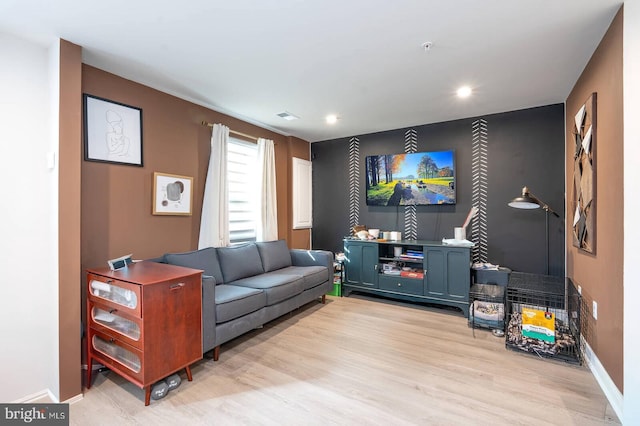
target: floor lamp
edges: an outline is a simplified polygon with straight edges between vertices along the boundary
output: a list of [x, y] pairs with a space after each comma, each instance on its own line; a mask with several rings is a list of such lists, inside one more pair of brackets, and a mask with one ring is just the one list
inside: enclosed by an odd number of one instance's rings
[[519, 209], [533, 209], [542, 208], [545, 212], [545, 231], [546, 245], [546, 275], [549, 275], [549, 212], [559, 218], [560, 216], [553, 209], [529, 192], [529, 190], [526, 186], [522, 188], [522, 193], [520, 197], [515, 198], [507, 204], [511, 207]]

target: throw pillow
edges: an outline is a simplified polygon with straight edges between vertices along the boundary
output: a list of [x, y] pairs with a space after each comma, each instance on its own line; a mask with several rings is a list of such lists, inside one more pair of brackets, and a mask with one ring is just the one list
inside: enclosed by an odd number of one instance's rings
[[262, 260], [262, 265], [265, 272], [269, 272], [275, 270], [284, 268], [292, 265], [291, 255], [285, 240], [279, 240], [275, 241], [261, 242], [256, 243]]
[[249, 244], [219, 248], [217, 250], [224, 281], [227, 284], [239, 279], [257, 275], [264, 272], [261, 259], [257, 248], [255, 244], [251, 243]]
[[223, 278], [217, 256], [216, 249], [212, 247], [206, 248], [194, 251], [182, 253], [170, 253], [165, 255], [165, 259], [167, 263], [190, 268], [204, 270], [204, 275], [213, 276], [218, 284], [223, 283]]

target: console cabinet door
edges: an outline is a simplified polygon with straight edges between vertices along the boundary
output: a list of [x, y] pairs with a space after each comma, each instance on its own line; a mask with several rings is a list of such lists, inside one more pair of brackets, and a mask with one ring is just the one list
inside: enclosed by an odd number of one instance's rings
[[469, 249], [448, 249], [446, 255], [447, 259], [446, 263], [447, 269], [447, 295], [451, 300], [468, 301], [470, 286], [470, 253]]
[[436, 297], [463, 302], [468, 300], [468, 296], [470, 285], [470, 260], [469, 249], [465, 248], [446, 247], [438, 248], [429, 247], [427, 250], [427, 268], [426, 295]]
[[345, 256], [345, 282], [352, 284], [359, 284], [362, 279], [362, 245], [350, 242], [345, 242], [344, 246]]
[[368, 286], [377, 287], [378, 269], [378, 244], [365, 244], [362, 248], [362, 256], [363, 260], [362, 265], [362, 284]]
[[377, 287], [377, 273], [378, 251], [377, 244], [370, 243], [350, 242], [345, 242], [346, 271], [345, 278], [346, 282], [350, 284], [373, 287]]
[[427, 270], [425, 296], [441, 297], [445, 295], [446, 291], [446, 272], [445, 264], [446, 260], [445, 253], [445, 249], [441, 248], [433, 248], [429, 247], [426, 251], [426, 256]]

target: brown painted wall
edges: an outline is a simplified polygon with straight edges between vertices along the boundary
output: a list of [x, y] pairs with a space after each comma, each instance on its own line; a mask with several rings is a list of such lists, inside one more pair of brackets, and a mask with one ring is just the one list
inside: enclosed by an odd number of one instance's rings
[[[308, 143], [300, 140], [293, 142], [289, 138], [117, 76], [83, 64], [82, 92], [141, 108], [143, 120], [143, 149], [144, 167], [139, 167], [82, 161], [82, 268], [104, 265], [107, 259], [129, 253], [141, 259], [157, 256], [167, 252], [181, 252], [197, 248], [202, 200], [210, 149], [211, 128], [199, 124], [203, 121], [225, 124], [233, 130], [274, 140], [275, 146], [278, 199], [279, 238], [287, 239], [289, 246], [296, 248], [304, 247], [294, 233], [289, 233], [290, 225], [289, 213], [291, 184], [288, 178], [291, 165], [290, 152], [294, 146], [296, 151], [305, 149], [308, 157]], [[152, 211], [153, 172], [163, 172], [194, 177], [193, 216], [153, 216]]]
[[64, 401], [81, 394], [81, 351], [79, 338], [81, 309], [80, 235], [81, 210], [79, 201], [81, 196], [80, 184], [81, 168], [80, 160], [81, 156], [81, 106], [79, 101], [81, 94], [82, 68], [81, 47], [61, 39], [60, 43], [59, 132], [59, 204], [59, 216], [58, 220], [59, 234], [58, 246], [59, 260], [59, 303], [59, 400]]
[[[595, 149], [596, 189], [596, 251], [593, 255], [579, 250], [572, 245], [571, 226], [572, 214], [568, 211], [567, 222], [567, 274], [576, 284], [581, 286], [587, 313], [585, 335], [589, 344], [620, 391], [623, 389], [623, 174], [623, 13], [621, 9], [574, 87], [566, 102], [567, 153], [566, 158], [566, 182], [568, 206], [572, 206], [572, 189], [574, 144], [571, 132], [574, 114], [593, 92], [597, 92], [597, 136]], [[598, 320], [594, 320], [591, 313], [593, 299], [598, 303]]]

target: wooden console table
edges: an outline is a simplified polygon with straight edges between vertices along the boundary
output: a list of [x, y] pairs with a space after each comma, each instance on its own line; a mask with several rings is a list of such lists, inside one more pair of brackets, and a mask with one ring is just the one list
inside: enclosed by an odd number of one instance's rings
[[92, 364], [95, 360], [145, 390], [145, 406], [149, 405], [151, 386], [160, 380], [184, 368], [188, 379], [192, 380], [190, 365], [202, 358], [202, 335], [201, 322], [202, 310], [201, 281], [202, 271], [176, 266], [146, 261], [131, 264], [122, 270], [112, 271], [108, 268], [87, 269], [87, 389], [91, 387]]

